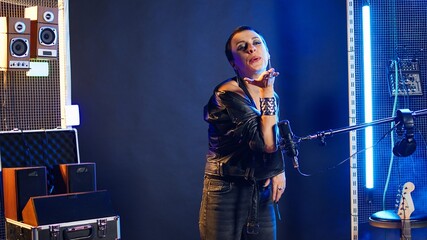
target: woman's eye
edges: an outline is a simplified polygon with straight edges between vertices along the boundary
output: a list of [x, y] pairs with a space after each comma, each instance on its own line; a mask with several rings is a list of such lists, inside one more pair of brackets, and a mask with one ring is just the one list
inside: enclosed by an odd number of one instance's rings
[[242, 45], [238, 45], [237, 50], [241, 51], [239, 50], [245, 50], [246, 48], [246, 44], [240, 44]]
[[252, 44], [257, 45], [261, 44], [261, 41], [253, 41], [255, 42]]

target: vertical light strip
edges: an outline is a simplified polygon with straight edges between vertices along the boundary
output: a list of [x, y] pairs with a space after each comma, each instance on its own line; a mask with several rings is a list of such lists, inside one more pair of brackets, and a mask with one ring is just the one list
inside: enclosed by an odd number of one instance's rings
[[[371, 41], [370, 18], [370, 9], [369, 5], [362, 6], [363, 36], [363, 47], [364, 69], [364, 108], [365, 122], [372, 122], [372, 75], [371, 68], [372, 70], [371, 61]], [[365, 148], [367, 148], [365, 154], [366, 188], [371, 189], [374, 187], [373, 164], [373, 132], [372, 127], [367, 127], [365, 130]]]

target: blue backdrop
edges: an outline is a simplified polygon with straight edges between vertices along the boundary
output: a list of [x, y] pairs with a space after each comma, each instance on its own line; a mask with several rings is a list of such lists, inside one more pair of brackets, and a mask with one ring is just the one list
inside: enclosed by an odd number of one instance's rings
[[[201, 197], [204, 162], [207, 148], [207, 125], [203, 120], [202, 111], [215, 85], [234, 74], [224, 55], [224, 45], [229, 33], [238, 25], [251, 25], [264, 35], [269, 45], [273, 66], [281, 73], [277, 80], [277, 90], [281, 98], [281, 118], [290, 120], [294, 134], [301, 136], [348, 125], [346, 9], [346, 1], [242, 1], [220, 1], [161, 0], [153, 1], [71, 0], [70, 5], [70, 21], [72, 76], [72, 103], [80, 105], [81, 124], [78, 128], [81, 162], [97, 162], [98, 188], [110, 190], [116, 208], [121, 217], [122, 239], [198, 239], [198, 213]], [[304, 178], [295, 171], [287, 158], [287, 188], [279, 209], [283, 219], [278, 224], [278, 239], [350, 239], [349, 162], [333, 167], [349, 156], [348, 136], [344, 134], [328, 139], [325, 147], [315, 141], [300, 144], [300, 160], [301, 170], [314, 176]]]

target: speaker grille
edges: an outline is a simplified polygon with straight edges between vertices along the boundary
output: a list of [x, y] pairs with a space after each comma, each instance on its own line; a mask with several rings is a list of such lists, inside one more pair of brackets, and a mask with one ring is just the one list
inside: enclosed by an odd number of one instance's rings
[[39, 38], [40, 44], [47, 46], [51, 46], [56, 44], [57, 40], [57, 32], [56, 28], [50, 27], [41, 27], [40, 30], [39, 34]]
[[24, 57], [28, 56], [29, 50], [29, 44], [28, 39], [24, 38], [13, 38], [12, 40], [11, 38], [10, 51], [12, 56], [17, 57]]
[[115, 216], [116, 213], [113, 207], [109, 193], [106, 190], [93, 192], [64, 194], [36, 197], [32, 197], [25, 207], [22, 213], [23, 217], [23, 222], [35, 226], [51, 224], [63, 223], [82, 220], [93, 219]]
[[78, 164], [62, 164], [59, 166], [64, 183], [65, 187], [64, 192], [65, 193], [88, 192], [97, 190], [96, 181], [96, 167], [95, 163], [80, 163]]
[[43, 196], [47, 194], [46, 187], [46, 168], [42, 166], [32, 167], [8, 168], [3, 168], [4, 198], [5, 212], [7, 217], [14, 220], [18, 221], [22, 221], [22, 216], [21, 212], [30, 198], [34, 196]]

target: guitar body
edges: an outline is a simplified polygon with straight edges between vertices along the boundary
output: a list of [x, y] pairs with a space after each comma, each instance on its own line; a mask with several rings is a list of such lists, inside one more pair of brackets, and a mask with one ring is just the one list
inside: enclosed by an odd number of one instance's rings
[[415, 185], [411, 182], [406, 182], [403, 187], [402, 190], [401, 197], [399, 205], [398, 213], [397, 213], [400, 218], [402, 223], [401, 234], [401, 240], [410, 240], [412, 239], [411, 234], [411, 226], [410, 217], [414, 210], [415, 210], [413, 202], [411, 195], [411, 192], [415, 189]]

